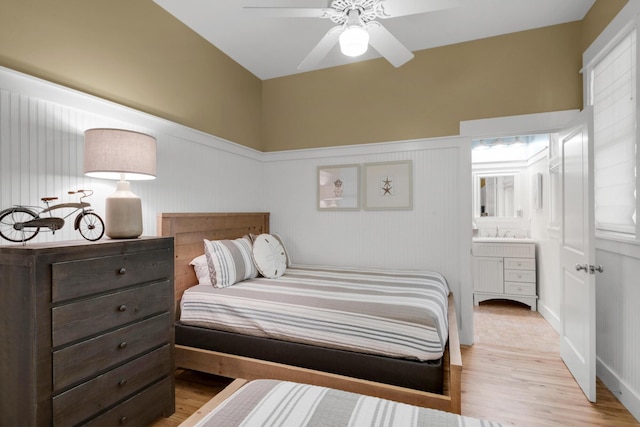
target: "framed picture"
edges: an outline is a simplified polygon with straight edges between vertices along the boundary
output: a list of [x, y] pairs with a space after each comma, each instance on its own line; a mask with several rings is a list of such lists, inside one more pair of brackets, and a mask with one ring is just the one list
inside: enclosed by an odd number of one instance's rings
[[318, 198], [317, 205], [319, 210], [356, 210], [360, 209], [359, 183], [360, 167], [357, 163], [349, 165], [325, 166], [319, 166], [317, 171], [318, 175]]
[[413, 178], [411, 161], [398, 161], [396, 162], [372, 163], [364, 165], [364, 208], [368, 210], [382, 210], [389, 209], [398, 210], [405, 209], [409, 210], [413, 208], [412, 201], [412, 184]]

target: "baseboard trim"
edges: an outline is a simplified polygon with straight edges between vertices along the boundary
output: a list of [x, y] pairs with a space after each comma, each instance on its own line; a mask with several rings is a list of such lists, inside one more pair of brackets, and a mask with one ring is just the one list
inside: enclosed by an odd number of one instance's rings
[[561, 328], [560, 320], [557, 314], [549, 309], [547, 305], [543, 302], [545, 301], [538, 300], [538, 311], [547, 322], [553, 327], [556, 332], [560, 333]]
[[635, 392], [622, 380], [604, 363], [597, 357], [596, 368], [596, 372], [597, 376], [611, 392], [629, 411], [639, 422], [640, 420], [640, 396]]

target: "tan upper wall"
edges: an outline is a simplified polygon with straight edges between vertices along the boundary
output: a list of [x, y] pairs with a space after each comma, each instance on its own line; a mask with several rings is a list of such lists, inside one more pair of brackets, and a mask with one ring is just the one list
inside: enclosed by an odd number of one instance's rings
[[581, 66], [581, 35], [579, 22], [555, 26], [415, 52], [415, 59], [396, 69], [382, 58], [350, 65], [263, 81], [264, 148], [270, 151], [458, 135], [460, 121], [466, 120], [580, 108], [582, 104], [582, 85], [579, 73]]
[[31, 0], [0, 0], [0, 65], [132, 107], [256, 149], [262, 149], [261, 112], [261, 80], [239, 65], [150, 0], [57, 0], [53, 1]]
[[628, 0], [597, 0], [582, 21], [582, 31], [583, 35], [582, 52], [584, 52], [603, 30], [628, 2]]
[[541, 112], [582, 107], [581, 54], [628, 0], [598, 0], [583, 21], [566, 24], [417, 52], [414, 59], [397, 70], [381, 59], [271, 80], [261, 81], [192, 31], [150, 0], [56, 0], [0, 0], [0, 65], [114, 101], [259, 150], [270, 151], [456, 135], [461, 120]]
[[553, 26], [416, 52], [414, 59], [397, 69], [383, 59], [263, 81], [264, 151], [273, 151], [458, 135], [460, 121], [476, 119], [582, 108], [582, 53], [620, 10], [628, 0], [597, 0], [583, 21]]

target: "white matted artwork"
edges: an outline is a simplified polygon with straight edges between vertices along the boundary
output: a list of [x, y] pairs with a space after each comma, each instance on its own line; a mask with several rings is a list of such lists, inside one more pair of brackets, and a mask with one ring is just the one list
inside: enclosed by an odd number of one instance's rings
[[358, 210], [360, 207], [359, 198], [359, 183], [360, 167], [357, 163], [352, 165], [318, 166], [318, 210]]
[[370, 163], [364, 165], [364, 208], [368, 210], [378, 210], [391, 209], [395, 210], [412, 209], [412, 183], [413, 179], [412, 170], [412, 161], [407, 161], [386, 162], [378, 163]]

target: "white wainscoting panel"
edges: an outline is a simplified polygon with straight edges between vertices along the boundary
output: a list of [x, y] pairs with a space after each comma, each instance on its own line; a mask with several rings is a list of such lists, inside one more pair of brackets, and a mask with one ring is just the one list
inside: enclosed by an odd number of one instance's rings
[[604, 267], [604, 271], [596, 277], [596, 330], [597, 375], [636, 418], [640, 420], [640, 365], [638, 356], [640, 352], [640, 311], [637, 306], [640, 301], [640, 258], [618, 254], [601, 249], [596, 249], [596, 262]]
[[[470, 140], [459, 138], [444, 139], [370, 146], [359, 154], [353, 153], [351, 147], [301, 152], [297, 157], [292, 153], [272, 157], [266, 162], [267, 210], [271, 212], [271, 230], [282, 234], [294, 263], [323, 264], [366, 267], [415, 269], [439, 271], [445, 275], [457, 299], [459, 310], [466, 313], [461, 320], [465, 343], [472, 343], [472, 298], [470, 274], [471, 212], [471, 188]], [[362, 175], [364, 163], [411, 160], [413, 165], [413, 210], [355, 211], [321, 211], [317, 209], [317, 166], [360, 164]]]
[[[98, 214], [104, 216], [104, 199], [115, 190], [115, 181], [88, 178], [83, 175], [83, 142], [85, 129], [97, 127], [110, 127], [141, 131], [157, 138], [157, 179], [150, 181], [132, 181], [132, 191], [142, 198], [144, 235], [156, 235], [156, 214], [163, 212], [205, 212], [264, 211], [264, 170], [261, 153], [134, 110], [4, 69], [0, 70], [0, 210], [16, 204], [39, 205], [41, 197], [58, 197], [60, 202], [77, 201], [77, 196], [68, 196], [67, 191], [88, 188], [94, 190], [94, 195], [89, 199]], [[78, 232], [73, 230], [73, 216], [66, 220], [65, 227], [54, 234], [41, 232], [32, 242], [82, 239]], [[0, 245], [11, 244], [1, 238]]]

